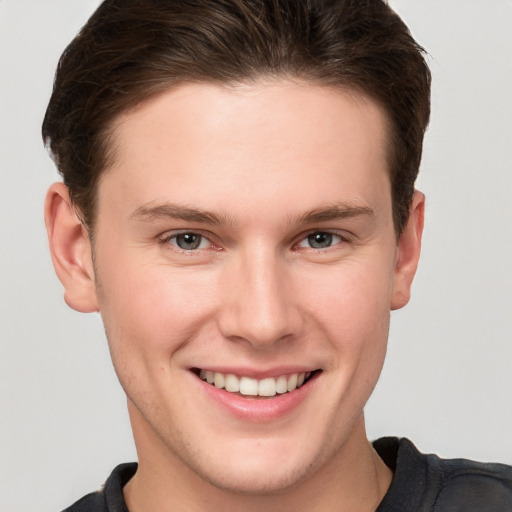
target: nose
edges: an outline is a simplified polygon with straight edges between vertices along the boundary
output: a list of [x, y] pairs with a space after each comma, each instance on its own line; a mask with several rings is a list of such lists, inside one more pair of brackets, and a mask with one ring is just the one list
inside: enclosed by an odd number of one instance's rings
[[297, 295], [294, 291], [290, 271], [286, 264], [270, 251], [259, 250], [239, 258], [233, 266], [225, 271], [223, 283], [225, 292], [218, 318], [219, 329], [225, 337], [235, 341], [245, 340], [258, 349], [269, 348], [278, 342], [297, 336], [302, 328], [302, 320], [297, 303]]

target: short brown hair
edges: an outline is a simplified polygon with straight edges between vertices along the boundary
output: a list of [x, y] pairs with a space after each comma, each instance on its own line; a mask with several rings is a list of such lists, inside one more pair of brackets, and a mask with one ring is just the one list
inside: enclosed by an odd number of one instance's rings
[[392, 189], [393, 217], [396, 233], [400, 234], [407, 220], [421, 158], [423, 138], [430, 114], [430, 73], [423, 56], [424, 52], [397, 14], [382, 0], [105, 0], [66, 49], [58, 64], [53, 91], [43, 123], [43, 137], [70, 192], [71, 199], [89, 230], [94, 226], [96, 189], [99, 177], [112, 160], [109, 136], [114, 121], [121, 114], [154, 95], [182, 82], [239, 83], [264, 77], [295, 77], [308, 81], [362, 92], [383, 106], [390, 120], [389, 169]]

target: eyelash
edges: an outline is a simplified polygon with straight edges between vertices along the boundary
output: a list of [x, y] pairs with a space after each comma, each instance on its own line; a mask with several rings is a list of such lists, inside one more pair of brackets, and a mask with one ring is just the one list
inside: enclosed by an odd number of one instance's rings
[[172, 245], [174, 249], [182, 253], [189, 254], [200, 251], [206, 249], [184, 249], [175, 244], [169, 244], [174, 239], [175, 239], [181, 235], [193, 235], [201, 237], [201, 241], [206, 240], [209, 242], [210, 246], [209, 248], [214, 248], [218, 250], [221, 248], [217, 246], [207, 236], [199, 231], [192, 231], [182, 230], [184, 231], [175, 232], [168, 234], [162, 236], [159, 240], [159, 244], [164, 245]]
[[[199, 231], [184, 231], [175, 232], [165, 235], [159, 239], [159, 244], [164, 245], [172, 245], [174, 250], [178, 251], [185, 254], [191, 254], [208, 249], [221, 250], [221, 247], [216, 245], [208, 236]], [[300, 248], [318, 253], [323, 253], [340, 244], [346, 243], [350, 243], [350, 240], [345, 233], [343, 234], [336, 230], [327, 230], [313, 230], [301, 235], [299, 241], [293, 244], [293, 248]], [[208, 248], [203, 248], [185, 249], [180, 247], [176, 244], [170, 244], [170, 242], [181, 235], [193, 235], [201, 237], [200, 245], [206, 239], [210, 245]], [[328, 246], [320, 248], [310, 247], [301, 247], [300, 244], [304, 242], [313, 235], [327, 235], [333, 237], [337, 237], [339, 241]]]
[[[309, 251], [321, 252], [325, 252], [333, 247], [337, 246], [341, 243], [348, 243], [349, 241], [347, 237], [343, 235], [339, 232], [335, 230], [314, 230], [316, 231], [311, 231], [302, 237], [300, 241], [293, 246], [298, 246], [303, 248]], [[332, 238], [336, 237], [340, 240], [335, 243], [331, 241], [332, 243], [326, 247], [322, 247], [320, 248], [308, 246], [304, 247], [299, 245], [305, 242], [311, 237], [316, 235], [326, 235]]]

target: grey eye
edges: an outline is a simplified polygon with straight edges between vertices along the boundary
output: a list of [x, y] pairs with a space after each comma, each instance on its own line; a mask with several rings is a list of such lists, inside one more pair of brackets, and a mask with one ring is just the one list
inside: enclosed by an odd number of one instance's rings
[[307, 236], [307, 240], [308, 244], [311, 248], [320, 249], [330, 247], [333, 243], [333, 239], [336, 235], [326, 232], [317, 232], [311, 234]]
[[194, 233], [184, 233], [174, 236], [175, 243], [178, 247], [184, 250], [194, 250], [200, 247], [203, 240], [202, 235]]

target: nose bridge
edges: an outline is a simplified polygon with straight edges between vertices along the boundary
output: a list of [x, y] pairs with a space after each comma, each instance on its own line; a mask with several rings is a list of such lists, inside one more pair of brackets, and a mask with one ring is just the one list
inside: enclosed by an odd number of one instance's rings
[[267, 346], [286, 337], [296, 334], [299, 327], [299, 317], [292, 295], [286, 264], [274, 250], [262, 246], [243, 251], [234, 268], [229, 269], [225, 277], [231, 284], [221, 316], [221, 330], [226, 337], [235, 338], [243, 338], [255, 346]]

